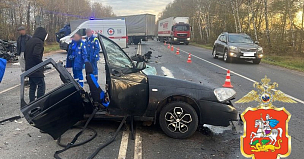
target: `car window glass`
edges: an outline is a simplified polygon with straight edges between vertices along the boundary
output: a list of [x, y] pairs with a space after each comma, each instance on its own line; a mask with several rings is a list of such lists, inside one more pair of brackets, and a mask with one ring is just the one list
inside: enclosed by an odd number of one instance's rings
[[133, 68], [132, 62], [131, 61], [127, 55], [113, 42], [107, 39], [102, 37], [102, 39], [105, 49], [106, 50], [109, 64], [110, 65], [123, 68]]
[[176, 31], [186, 31], [190, 30], [190, 27], [188, 26], [177, 26], [175, 27]]
[[253, 43], [252, 39], [248, 36], [246, 35], [229, 35], [229, 42], [232, 43]]

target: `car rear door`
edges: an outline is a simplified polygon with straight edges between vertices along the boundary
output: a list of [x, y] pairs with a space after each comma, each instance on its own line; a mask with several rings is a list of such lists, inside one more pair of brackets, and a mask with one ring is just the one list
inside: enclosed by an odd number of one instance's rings
[[148, 103], [148, 81], [147, 76], [140, 71], [134, 71], [134, 65], [131, 60], [127, 55], [116, 43], [109, 39], [104, 36], [100, 35], [99, 38], [105, 56], [107, 77], [108, 92], [110, 96], [111, 103], [110, 104], [109, 109], [118, 109], [122, 110], [124, 114], [126, 114], [138, 116], [142, 115], [145, 111], [147, 107]]
[[[83, 99], [85, 96], [83, 89], [79, 86], [64, 67], [60, 64], [56, 64], [54, 60], [49, 59], [22, 74], [21, 77], [21, 111], [28, 122], [33, 126], [51, 135], [54, 139], [58, 139], [61, 135], [73, 126], [74, 124], [83, 119], [84, 114], [85, 110]], [[45, 65], [52, 65], [53, 69], [45, 71], [45, 75], [52, 75], [50, 79], [46, 77], [45, 78], [46, 83], [51, 82], [55, 84], [51, 86], [47, 86], [47, 90], [48, 92], [43, 96], [31, 102], [27, 100], [27, 93], [26, 89], [28, 89], [24, 84], [24, 79], [36, 71], [40, 69], [44, 69]], [[48, 91], [49, 89], [52, 91]]]

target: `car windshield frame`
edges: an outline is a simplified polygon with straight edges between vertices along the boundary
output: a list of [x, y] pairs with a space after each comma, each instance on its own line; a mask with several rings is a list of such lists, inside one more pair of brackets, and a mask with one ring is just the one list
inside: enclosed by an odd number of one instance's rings
[[[246, 35], [233, 34], [229, 34], [231, 35], [228, 35], [228, 42], [231, 43], [241, 43], [248, 44], [252, 44], [254, 43], [252, 39], [251, 40], [250, 36]], [[233, 36], [233, 41], [232, 39]]]
[[[125, 74], [131, 73], [133, 72], [135, 67], [133, 62], [131, 59], [123, 50], [119, 45], [110, 39], [100, 34], [98, 34], [99, 41], [103, 51], [103, 53], [105, 57], [106, 63], [111, 67], [113, 67], [120, 70]], [[122, 66], [123, 62], [129, 63], [129, 66], [123, 65], [125, 66]], [[119, 60], [117, 55], [121, 55], [122, 58], [120, 59]], [[113, 52], [115, 51], [119, 51], [121, 53]], [[113, 56], [112, 58], [110, 57]], [[126, 62], [127, 61], [129, 62]]]

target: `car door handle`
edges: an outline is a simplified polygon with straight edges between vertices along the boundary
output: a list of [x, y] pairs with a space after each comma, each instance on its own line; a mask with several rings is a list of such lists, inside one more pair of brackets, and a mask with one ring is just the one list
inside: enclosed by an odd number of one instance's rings
[[32, 117], [41, 111], [41, 108], [39, 107], [37, 107], [35, 108], [30, 111], [29, 112], [29, 116]]

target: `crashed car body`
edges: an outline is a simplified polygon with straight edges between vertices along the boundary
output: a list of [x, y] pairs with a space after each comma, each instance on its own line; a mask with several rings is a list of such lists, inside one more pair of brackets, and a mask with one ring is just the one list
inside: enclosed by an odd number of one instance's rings
[[[237, 111], [232, 105], [231, 101], [234, 97], [236, 93], [233, 89], [223, 88], [214, 89], [206, 87], [203, 85], [181, 80], [159, 76], [151, 75], [147, 75], [142, 72], [145, 67], [145, 62], [133, 62], [128, 55], [115, 43], [102, 35], [98, 36], [102, 48], [105, 61], [106, 79], [106, 90], [110, 99], [110, 104], [108, 108], [98, 113], [95, 117], [114, 118], [121, 119], [124, 115], [129, 115], [140, 121], [150, 121], [159, 122], [161, 129], [169, 136], [175, 138], [186, 138], [192, 135], [197, 129], [198, 125], [208, 124], [218, 126], [229, 126], [231, 121], [237, 120]], [[29, 123], [34, 126], [49, 134], [56, 139], [76, 123], [92, 112], [94, 108], [90, 95], [81, 87], [78, 84], [61, 64], [55, 63], [51, 58], [40, 64], [21, 75], [21, 111]], [[60, 74], [63, 85], [48, 93], [33, 102], [26, 103], [24, 99], [24, 78], [48, 64], [52, 64]]]

